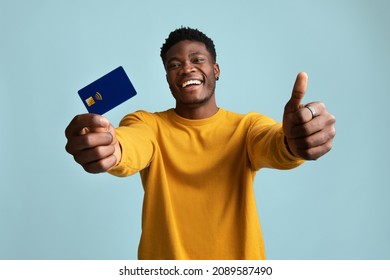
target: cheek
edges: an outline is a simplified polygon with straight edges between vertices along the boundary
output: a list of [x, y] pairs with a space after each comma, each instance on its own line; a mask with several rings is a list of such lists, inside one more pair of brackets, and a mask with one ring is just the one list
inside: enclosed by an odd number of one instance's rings
[[180, 90], [174, 81], [167, 79], [168, 86], [170, 90], [173, 95], [178, 94], [178, 93]]
[[172, 89], [175, 85], [174, 80], [167, 75], [166, 78], [169, 88], [171, 88]]
[[207, 86], [211, 87], [215, 87], [214, 86], [216, 82], [216, 78], [214, 72], [210, 72], [208, 75], [207, 84], [206, 82]]
[[171, 71], [167, 73], [166, 76], [167, 81], [170, 87], [175, 85], [175, 80], [177, 75]]

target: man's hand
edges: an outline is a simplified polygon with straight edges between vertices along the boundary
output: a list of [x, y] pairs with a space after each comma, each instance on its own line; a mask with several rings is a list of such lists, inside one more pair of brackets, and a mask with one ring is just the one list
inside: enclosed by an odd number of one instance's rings
[[106, 117], [94, 114], [84, 114], [77, 116], [73, 119], [65, 130], [65, 134], [68, 140], [65, 148], [67, 152], [74, 156], [75, 161], [81, 165], [87, 172], [94, 173], [106, 172], [120, 161], [121, 157], [121, 150], [120, 145], [115, 135], [115, 130]]
[[315, 160], [317, 159], [329, 151], [332, 147], [332, 141], [336, 133], [335, 130], [335, 117], [329, 113], [327, 111], [324, 104], [319, 102], [314, 102], [303, 105], [301, 103], [307, 89], [308, 77], [306, 73], [302, 72], [298, 74], [295, 82], [291, 98], [285, 106], [283, 120], [283, 128], [287, 143], [290, 150], [293, 154], [307, 160]]

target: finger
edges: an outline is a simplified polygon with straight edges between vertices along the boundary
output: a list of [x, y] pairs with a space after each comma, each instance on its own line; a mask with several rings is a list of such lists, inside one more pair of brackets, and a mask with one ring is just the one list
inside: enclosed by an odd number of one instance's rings
[[304, 97], [306, 90], [307, 90], [308, 78], [307, 74], [304, 72], [300, 72], [297, 76], [293, 89], [290, 100], [288, 102], [285, 107], [285, 113], [289, 113], [294, 112], [300, 109], [301, 107], [302, 100]]
[[316, 147], [326, 144], [329, 140], [332, 140], [335, 136], [335, 131], [334, 127], [330, 127], [329, 129], [323, 130], [306, 137], [297, 138], [292, 141], [291, 145], [297, 150], [305, 150]]
[[306, 137], [314, 134], [324, 129], [324, 125], [327, 121], [327, 119], [323, 116], [319, 116], [305, 123], [299, 124], [292, 127], [291, 127], [289, 135], [290, 138], [297, 138]]
[[115, 127], [113, 125], [109, 124], [109, 126], [107, 128], [107, 132], [109, 132], [112, 136], [113, 134], [113, 138], [116, 134]]
[[296, 124], [302, 124], [306, 123], [310, 121], [314, 118], [321, 116], [325, 111], [326, 113], [326, 109], [324, 104], [319, 102], [313, 102], [307, 104], [303, 106], [294, 114], [293, 121]]
[[83, 115], [79, 115], [75, 116], [66, 129], [65, 132], [66, 137], [68, 138], [72, 136], [77, 135], [84, 134], [92, 130], [99, 129], [97, 128], [104, 129], [108, 129], [108, 128], [110, 124], [107, 118], [104, 117], [100, 115], [94, 114], [81, 114]]
[[85, 171], [89, 172], [90, 173], [100, 173], [108, 171], [111, 168], [116, 165], [117, 159], [115, 155], [111, 155], [101, 160], [100, 160], [88, 163], [82, 165]]
[[113, 145], [109, 145], [105, 146], [99, 146], [89, 149], [84, 150], [74, 155], [74, 158], [76, 162], [82, 165], [88, 164], [97, 161], [102, 160], [114, 154], [115, 149]]
[[78, 152], [79, 151], [92, 148], [98, 146], [105, 146], [111, 144], [113, 140], [113, 136], [111, 133], [107, 132], [92, 132], [87, 134], [78, 136], [74, 136], [72, 137], [72, 141], [69, 141], [66, 146], [66, 149], [69, 153], [73, 154]]
[[306, 160], [315, 160], [322, 156], [331, 150], [333, 145], [333, 140], [331, 139], [325, 143], [321, 145], [313, 147], [306, 149], [295, 150], [295, 154], [299, 155], [301, 157]]

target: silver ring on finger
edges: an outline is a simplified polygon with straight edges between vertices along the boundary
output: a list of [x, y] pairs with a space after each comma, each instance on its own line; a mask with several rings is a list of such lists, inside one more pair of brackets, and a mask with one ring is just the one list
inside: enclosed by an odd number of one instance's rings
[[314, 107], [307, 105], [304, 107], [306, 108], [311, 112], [312, 116], [312, 118], [315, 118], [317, 116], [316, 113], [316, 109], [315, 111]]

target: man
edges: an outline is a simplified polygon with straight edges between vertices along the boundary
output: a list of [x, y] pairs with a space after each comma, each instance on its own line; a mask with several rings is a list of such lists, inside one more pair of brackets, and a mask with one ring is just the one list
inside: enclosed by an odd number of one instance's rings
[[297, 77], [290, 100], [286, 103], [282, 125], [259, 113], [237, 114], [217, 107], [215, 96], [215, 87], [220, 75], [213, 41], [200, 31], [189, 28], [179, 28], [171, 33], [161, 48], [161, 56], [166, 72], [167, 81], [176, 103], [175, 108], [159, 113], [139, 111], [124, 117], [116, 130], [104, 116], [89, 114], [76, 116], [66, 129], [67, 142], [66, 149], [85, 170], [92, 173], [109, 172], [117, 176], [126, 176], [140, 172], [145, 192], [142, 221], [142, 233], [138, 255], [139, 259], [265, 259], [265, 251], [255, 201], [253, 182], [256, 171], [262, 168], [290, 169], [302, 164], [304, 160], [315, 160], [330, 150], [335, 132], [335, 118], [329, 114], [322, 103], [314, 102], [305, 106], [301, 104], [307, 85], [307, 75], [301, 72]]

